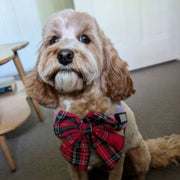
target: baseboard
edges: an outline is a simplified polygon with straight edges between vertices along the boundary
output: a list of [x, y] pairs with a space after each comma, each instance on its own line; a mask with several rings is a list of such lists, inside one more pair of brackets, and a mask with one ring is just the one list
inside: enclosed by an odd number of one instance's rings
[[131, 72], [135, 72], [141, 70], [151, 69], [152, 68], [160, 65], [167, 64], [178, 61], [180, 61], [180, 58], [179, 60], [177, 59], [172, 59], [174, 60], [170, 60], [165, 62], [159, 63], [145, 67], [134, 69], [129, 71]]

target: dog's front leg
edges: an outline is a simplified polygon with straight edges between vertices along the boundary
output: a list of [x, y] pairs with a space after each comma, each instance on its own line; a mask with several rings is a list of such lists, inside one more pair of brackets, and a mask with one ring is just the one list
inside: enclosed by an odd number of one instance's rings
[[73, 167], [75, 166], [70, 165], [70, 169], [71, 175], [72, 180], [88, 180], [88, 175], [87, 171], [80, 170], [78, 167]]
[[110, 171], [109, 176], [109, 180], [121, 180], [122, 176], [124, 163], [125, 155], [123, 152], [120, 159], [112, 171]]

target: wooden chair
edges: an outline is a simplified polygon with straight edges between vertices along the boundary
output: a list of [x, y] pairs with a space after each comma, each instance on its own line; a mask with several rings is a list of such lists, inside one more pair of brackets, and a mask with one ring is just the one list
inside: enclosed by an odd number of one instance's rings
[[[0, 45], [0, 65], [2, 65], [10, 61], [12, 59], [18, 71], [20, 77], [22, 81], [17, 82], [17, 89], [16, 91], [12, 93], [2, 94], [0, 96], [0, 144], [12, 172], [16, 170], [15, 164], [13, 160], [9, 149], [6, 141], [5, 134], [6, 133], [13, 130], [17, 127], [19, 126], [27, 120], [31, 112], [31, 111], [26, 99], [27, 97], [23, 83], [24, 83], [25, 72], [22, 65], [19, 57], [17, 51], [23, 48], [28, 45], [28, 42], [19, 42], [15, 43]], [[40, 121], [43, 121], [43, 117], [41, 113], [38, 105], [36, 101], [32, 99], [31, 99], [34, 107], [40, 119]]]
[[27, 102], [26, 97], [27, 97], [26, 94], [22, 81], [20, 81], [16, 83], [17, 85], [17, 90], [14, 92], [6, 93], [2, 95], [1, 93], [0, 98], [0, 144], [2, 149], [4, 153], [11, 170], [13, 173], [16, 169], [15, 164], [12, 159], [10, 151], [7, 144], [6, 139], [4, 134], [8, 132], [13, 130], [25, 122], [28, 118], [31, 112], [29, 105]]
[[[30, 43], [28, 42], [15, 42], [17, 43], [13, 43], [0, 45], [0, 65], [2, 65], [12, 60], [13, 60], [14, 63], [21, 79], [24, 84], [24, 78], [26, 75], [24, 69], [22, 65], [19, 57], [17, 51], [25, 47]], [[40, 110], [37, 102], [33, 99], [31, 99], [32, 101], [32, 103], [37, 113], [39, 118], [40, 118], [40, 121], [43, 121], [43, 117]]]

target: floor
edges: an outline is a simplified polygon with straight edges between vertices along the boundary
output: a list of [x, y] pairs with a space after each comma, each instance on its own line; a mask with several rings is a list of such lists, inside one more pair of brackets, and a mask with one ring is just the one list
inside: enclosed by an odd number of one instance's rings
[[[60, 154], [58, 149], [59, 147], [58, 140], [53, 133], [53, 124], [52, 120], [53, 114], [52, 110], [41, 107], [41, 110], [44, 117], [44, 122], [39, 121], [34, 109], [32, 109], [32, 114], [27, 122], [13, 131], [6, 134], [8, 144], [17, 167], [16, 173], [11, 173], [5, 159], [0, 147], [0, 180], [70, 180], [70, 176], [67, 164]], [[126, 101], [136, 115], [137, 123], [140, 131], [145, 139], [168, 135], [175, 133], [180, 134], [180, 66], [180, 60], [171, 62], [131, 72], [131, 75], [135, 85], [136, 90], [136, 94], [131, 97]], [[146, 180], [180, 180], [180, 167], [175, 168], [157, 169], [151, 169], [147, 175]], [[106, 180], [108, 175], [96, 172], [91, 175], [90, 179]]]

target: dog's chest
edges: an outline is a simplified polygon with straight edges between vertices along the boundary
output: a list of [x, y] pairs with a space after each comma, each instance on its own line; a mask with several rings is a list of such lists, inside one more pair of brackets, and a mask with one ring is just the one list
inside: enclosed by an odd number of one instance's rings
[[81, 118], [85, 117], [86, 114], [90, 112], [100, 112], [106, 115], [111, 114], [113, 114], [116, 110], [116, 103], [112, 103], [108, 97], [102, 96], [89, 95], [87, 96], [75, 99], [71, 98], [69, 98], [67, 99], [66, 97], [59, 100], [62, 103], [60, 103], [58, 108], [56, 109], [58, 110], [60, 109], [74, 114]]
[[90, 157], [89, 162], [89, 166], [98, 166], [104, 163], [103, 162], [102, 160], [97, 153], [92, 147], [90, 150]]
[[89, 166], [97, 166], [103, 163], [102, 159], [101, 159], [95, 149], [93, 149], [92, 144], [91, 135], [85, 135], [87, 140], [87, 142], [90, 148], [90, 153], [89, 162]]

